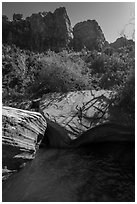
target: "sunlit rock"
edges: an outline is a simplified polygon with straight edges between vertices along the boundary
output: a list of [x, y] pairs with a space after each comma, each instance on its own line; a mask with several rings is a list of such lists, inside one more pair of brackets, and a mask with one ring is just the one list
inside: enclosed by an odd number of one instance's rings
[[41, 108], [43, 111], [45, 116], [50, 120], [56, 123], [57, 123], [63, 127], [67, 130], [68, 134], [72, 139], [80, 135], [84, 132], [93, 127], [97, 125], [107, 121], [109, 117], [109, 113], [108, 111], [111, 99], [113, 95], [114, 94], [110, 91], [100, 90], [102, 91], [92, 91], [86, 90], [88, 91], [84, 91], [70, 92], [66, 94], [56, 93], [46, 94], [43, 99], [41, 103]]
[[6, 168], [8, 173], [10, 169], [11, 170], [15, 170], [21, 167], [25, 162], [34, 158], [37, 150], [43, 138], [47, 125], [46, 121], [43, 116], [39, 113], [18, 109], [13, 108], [4, 106], [2, 110], [2, 143], [3, 159], [2, 163], [6, 173]]

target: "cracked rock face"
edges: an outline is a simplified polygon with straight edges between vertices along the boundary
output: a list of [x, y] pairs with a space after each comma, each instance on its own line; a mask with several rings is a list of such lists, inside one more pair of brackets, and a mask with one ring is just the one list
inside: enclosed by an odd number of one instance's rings
[[60, 125], [66, 129], [70, 138], [74, 139], [79, 136], [84, 132], [93, 127], [104, 122], [106, 122], [109, 116], [108, 109], [109, 103], [109, 99], [111, 99], [111, 96], [112, 92], [103, 90], [99, 91], [92, 91], [86, 90], [88, 91], [84, 91], [70, 92], [66, 94], [57, 93], [47, 94], [44, 97], [44, 98], [41, 103], [41, 108], [43, 111], [45, 115], [49, 120], [59, 124]]
[[43, 116], [39, 113], [18, 109], [13, 108], [4, 106], [2, 112], [2, 147], [3, 155], [2, 153], [3, 159], [3, 165], [4, 173], [7, 172], [14, 170], [14, 171], [23, 166], [25, 162], [29, 160], [34, 158], [37, 150], [43, 138], [45, 131], [47, 127], [47, 123]]
[[32, 14], [29, 18], [28, 16], [24, 21], [21, 14], [14, 14], [14, 20], [10, 22], [11, 21], [5, 21], [5, 19], [3, 16], [3, 43], [13, 43], [22, 48], [29, 49], [33, 51], [44, 51], [49, 49], [57, 51], [59, 51], [63, 48], [69, 47], [68, 46], [73, 37], [71, 25], [70, 21], [65, 8], [61, 6], [61, 8], [56, 9], [54, 13], [48, 12], [40, 12], [36, 14]]
[[29, 49], [29, 50], [41, 52], [50, 49], [58, 52], [65, 48], [71, 47], [75, 49], [73, 50], [79, 51], [83, 48], [87, 48], [89, 50], [94, 50], [101, 51], [109, 43], [105, 39], [104, 35], [101, 29], [96, 20], [89, 20], [82, 22], [76, 24], [72, 30], [70, 19], [67, 14], [65, 7], [60, 7], [53, 12], [55, 13], [49, 12], [41, 12], [33, 14], [29, 17], [24, 20], [22, 14], [14, 14], [13, 21], [9, 21], [7, 17], [3, 15], [2, 22], [2, 35], [3, 43], [14, 44], [19, 47], [25, 49]]
[[81, 49], [86, 47], [87, 49], [93, 51], [91, 50], [96, 50], [101, 51], [102, 49], [107, 43], [105, 39], [104, 35], [100, 27], [96, 21], [94, 20], [86, 20], [88, 21], [81, 22], [76, 24], [73, 29], [74, 39], [73, 38], [74, 49], [77, 51], [81, 50]]

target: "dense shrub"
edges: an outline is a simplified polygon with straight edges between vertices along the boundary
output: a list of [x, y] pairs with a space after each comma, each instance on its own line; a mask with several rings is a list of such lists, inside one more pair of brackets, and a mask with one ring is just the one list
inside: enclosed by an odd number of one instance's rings
[[124, 82], [122, 83], [120, 87], [118, 87], [117, 95], [117, 99], [116, 102], [118, 106], [119, 106], [125, 111], [129, 113], [134, 117], [135, 111], [135, 70], [133, 69], [131, 69], [127, 75], [127, 77], [126, 77]]
[[67, 52], [62, 52], [59, 54], [57, 54], [53, 52], [49, 52], [47, 56], [42, 57], [39, 61], [41, 64], [41, 70], [39, 73], [39, 80], [44, 86], [46, 88], [51, 92], [57, 91], [58, 92], [64, 92], [76, 90], [80, 90], [88, 88], [89, 82], [88, 74], [86, 73], [85, 69], [85, 65], [84, 61], [79, 58], [77, 60], [73, 61], [72, 56], [70, 58]]
[[88, 74], [88, 70], [84, 61], [77, 54], [66, 51], [61, 52], [57, 54], [57, 53], [50, 51], [46, 52], [46, 54], [43, 53], [39, 54], [23, 51], [19, 49], [14, 46], [13, 47], [7, 46], [3, 46], [3, 85], [5, 97], [2, 99], [6, 98], [6, 94], [9, 98], [13, 93], [17, 96], [18, 95], [23, 95], [27, 97], [34, 96], [50, 92], [65, 92], [77, 90], [88, 89], [90, 88], [90, 78]]
[[14, 46], [3, 45], [2, 60], [2, 70], [3, 92], [3, 103], [6, 104], [10, 101], [12, 102], [21, 101], [28, 99], [40, 97], [45, 93], [54, 92], [64, 92], [87, 89], [106, 89], [113, 90], [117, 92], [115, 103], [115, 105], [120, 107], [129, 113], [133, 115], [134, 111], [134, 100], [135, 95], [134, 91], [135, 87], [135, 80], [134, 71], [135, 65], [134, 46], [120, 48], [116, 51], [109, 48], [101, 52], [93, 51], [88, 51], [83, 49], [81, 52], [67, 51], [65, 50], [59, 53], [56, 53], [52, 51], [48, 51], [44, 53], [34, 53], [30, 51], [20, 49]]
[[114, 53], [110, 55], [103, 53], [105, 52], [99, 53], [95, 52], [90, 54], [92, 58], [91, 62], [90, 67], [89, 65], [91, 75], [94, 80], [98, 81], [98, 86], [102, 89], [111, 89], [115, 88], [116, 85], [121, 86], [127, 76], [127, 75], [130, 70], [130, 69], [134, 69], [135, 65], [135, 61], [133, 52], [132, 50], [132, 54], [126, 50], [124, 51], [126, 52], [117, 53], [119, 52], [114, 52]]

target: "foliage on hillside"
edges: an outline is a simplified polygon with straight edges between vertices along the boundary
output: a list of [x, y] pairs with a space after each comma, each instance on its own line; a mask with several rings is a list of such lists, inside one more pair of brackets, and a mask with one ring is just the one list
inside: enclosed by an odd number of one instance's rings
[[19, 48], [7, 46], [3, 46], [3, 83], [4, 95], [2, 96], [8, 97], [12, 97], [13, 95], [21, 97], [22, 96], [26, 97], [34, 95], [38, 97], [40, 93], [44, 94], [50, 92], [64, 92], [84, 89], [89, 88], [90, 80], [86, 66], [85, 62], [78, 56], [76, 58], [72, 59], [66, 51], [60, 52], [62, 53], [57, 54], [49, 50], [46, 54], [39, 54], [33, 53], [29, 51], [20, 50]]
[[3, 94], [3, 104], [17, 106], [15, 102], [20, 102], [40, 97], [45, 93], [56, 92], [65, 92], [78, 90], [93, 89], [106, 89], [113, 90], [117, 92], [116, 100], [114, 105], [122, 107], [126, 111], [134, 115], [135, 81], [134, 69], [135, 67], [134, 46], [123, 47], [116, 50], [110, 47], [107, 48], [101, 52], [93, 51], [88, 51], [83, 49], [81, 52], [75, 52], [71, 50], [67, 51], [65, 50], [59, 53], [56, 53], [52, 51], [48, 51], [44, 53], [36, 53], [26, 50], [22, 50], [18, 48], [14, 45], [10, 46], [6, 45], [3, 45], [2, 60]]

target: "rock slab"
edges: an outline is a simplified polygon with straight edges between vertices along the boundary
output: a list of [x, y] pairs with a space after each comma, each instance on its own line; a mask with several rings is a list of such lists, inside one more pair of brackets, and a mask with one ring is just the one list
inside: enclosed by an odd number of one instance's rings
[[3, 167], [3, 174], [9, 173], [10, 171], [14, 170], [14, 171], [23, 166], [24, 166], [25, 162], [29, 160], [34, 158], [37, 150], [43, 138], [45, 131], [47, 127], [47, 123], [44, 117], [39, 113], [23, 110], [4, 106], [2, 110], [2, 155], [3, 159], [2, 163]]
[[55, 123], [57, 123], [61, 126], [67, 130], [67, 132], [71, 139], [74, 139], [79, 136], [86, 131], [97, 125], [107, 121], [109, 117], [109, 115], [108, 111], [111, 98], [113, 93], [110, 91], [105, 90], [95, 91], [86, 90], [84, 91], [80, 91], [65, 93], [64, 94], [60, 93], [56, 93], [46, 94], [43, 98], [40, 105], [43, 112], [46, 118]]

